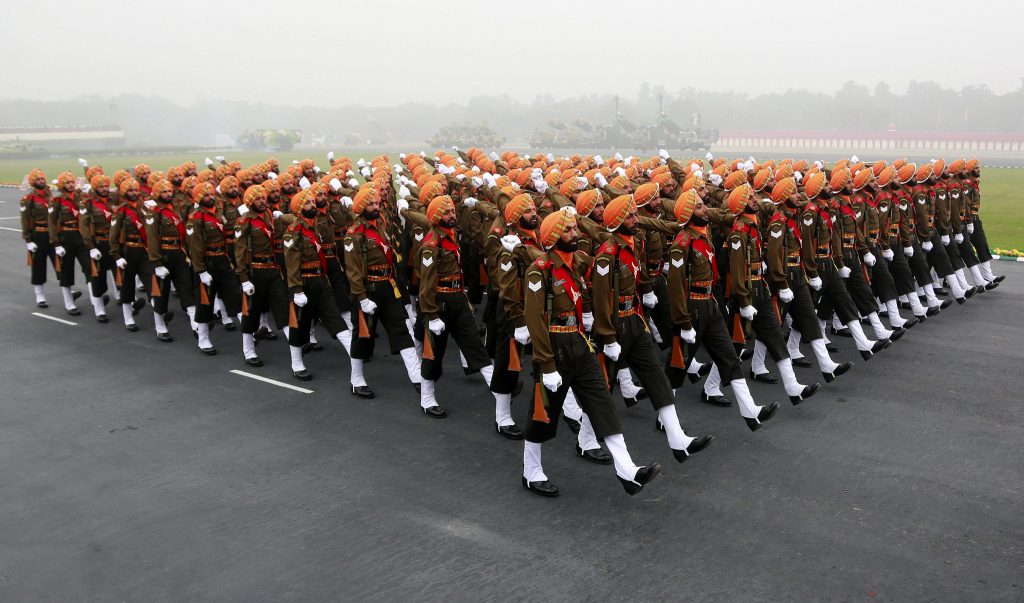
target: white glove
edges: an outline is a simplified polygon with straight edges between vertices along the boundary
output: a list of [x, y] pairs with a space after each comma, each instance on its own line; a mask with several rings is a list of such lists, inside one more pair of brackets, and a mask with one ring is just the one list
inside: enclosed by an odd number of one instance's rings
[[484, 180], [478, 176], [474, 176], [470, 179], [470, 183], [473, 188], [478, 188], [484, 184]]
[[399, 198], [396, 203], [397, 210], [401, 215], [401, 212], [409, 208], [409, 203], [403, 198]]
[[292, 159], [292, 164], [297, 166], [299, 164], [299, 160], [295, 159], [293, 161]]
[[213, 164], [213, 160], [208, 157], [206, 157], [204, 161], [204, 164], [208, 167], [212, 166]]
[[343, 196], [340, 200], [343, 206], [351, 208], [354, 204], [354, 203], [351, 197], [345, 196]]
[[912, 246], [908, 246], [903, 248], [904, 253], [906, 257], [912, 257], [914, 254], [914, 249]]
[[457, 146], [453, 146], [451, 147], [454, 152], [458, 153], [459, 149]]
[[563, 208], [562, 209], [568, 217], [575, 217], [578, 213], [575, 207], [570, 205]]
[[301, 189], [304, 190], [310, 187], [311, 183], [307, 177], [303, 176], [299, 181], [298, 183]]
[[617, 361], [621, 353], [621, 346], [617, 342], [609, 344], [606, 344], [603, 349], [603, 353], [612, 361]]
[[91, 190], [91, 186], [88, 182], [82, 186], [81, 191], [83, 193], [89, 193], [92, 189]]
[[593, 158], [594, 160], [596, 165], [600, 166], [604, 164], [604, 162], [603, 158], [599, 155], [594, 155]]
[[791, 289], [789, 287], [779, 290], [778, 295], [780, 300], [784, 303], [789, 303], [794, 299], [794, 295]]
[[950, 237], [947, 235], [942, 235], [940, 238], [941, 242], [944, 246], [949, 245], [950, 241]]
[[544, 373], [542, 376], [542, 382], [545, 388], [552, 392], [557, 391], [562, 385], [562, 379], [558, 371], [550, 373]]
[[240, 217], [241, 216], [245, 216], [250, 211], [248, 207], [244, 204], [242, 204], [237, 207], [237, 211]]
[[321, 172], [319, 166], [314, 165], [313, 169], [315, 173], [315, 174], [319, 175]]
[[517, 342], [523, 345], [527, 345], [530, 341], [530, 335], [528, 329], [525, 325], [521, 327], [516, 327], [514, 331], [514, 337]]
[[368, 180], [371, 176], [371, 172], [369, 168], [368, 167], [364, 167], [359, 170], [359, 172], [364, 178]]
[[348, 180], [348, 183], [349, 187], [354, 189], [358, 187], [359, 185], [358, 180], [357, 180], [353, 177]]
[[144, 201], [144, 207], [151, 209], [155, 208], [157, 205], [156, 201], [152, 200], [153, 199], [148, 199]]
[[360, 158], [357, 162], [357, 167], [362, 168], [366, 166], [366, 162], [364, 158]]
[[494, 175], [489, 173], [485, 172], [482, 177], [483, 181], [487, 183], [490, 188], [496, 185]]
[[241, 284], [241, 289], [244, 295], [250, 296], [254, 294], [255, 290], [254, 284], [250, 281], [246, 281]]
[[500, 157], [496, 152], [492, 151], [488, 156], [492, 161], [498, 161]]
[[54, 248], [55, 253], [58, 257], [62, 257], [65, 255], [66, 251], [64, 247], [59, 245]]
[[466, 178], [464, 174], [459, 174], [455, 176], [455, 177], [458, 182], [463, 182], [465, 179]]
[[402, 168], [400, 164], [397, 163], [392, 165], [393, 171], [396, 174], [402, 174]]
[[929, 252], [933, 249], [933, 245], [931, 241], [924, 241], [926, 242], [922, 243], [922, 247], [925, 252]]
[[660, 149], [659, 152], [659, 157], [666, 163], [669, 158], [669, 153], [664, 149]]
[[747, 320], [753, 320], [757, 313], [757, 310], [752, 305], [741, 307], [739, 310], [741, 317]]
[[332, 178], [329, 182], [329, 185], [334, 192], [339, 191], [342, 187], [340, 180], [336, 178]]
[[501, 243], [504, 249], [510, 252], [512, 252], [516, 247], [521, 245], [521, 240], [518, 236], [513, 234], [509, 234], [501, 238]]
[[968, 233], [973, 234], [975, 229], [973, 222], [967, 224], [966, 228], [967, 228]]
[[623, 161], [623, 157], [620, 152], [616, 152], [613, 157], [617, 160], [615, 161], [621, 162]]
[[867, 252], [863, 257], [863, 261], [866, 265], [870, 267], [875, 265], [877, 261], [875, 257], [871, 252]]
[[165, 279], [169, 275], [169, 271], [166, 267], [162, 266], [157, 266], [154, 270], [156, 277], [162, 280]]
[[954, 238], [957, 244], [963, 243], [964, 239], [964, 237], [962, 233], [957, 233]]
[[553, 163], [554, 161], [554, 156], [551, 152], [546, 155], [546, 159], [548, 163]]
[[543, 195], [547, 191], [548, 187], [547, 182], [542, 179], [534, 181], [534, 187], [537, 192]]
[[102, 253], [99, 249], [95, 248], [92, 248], [89, 253], [91, 258], [94, 260], [98, 261], [102, 259]]
[[329, 151], [326, 156], [329, 162], [334, 160], [334, 153], [333, 151]]
[[851, 269], [849, 267], [845, 266], [839, 270], [839, 275], [843, 278], [845, 279], [850, 277], [851, 273]]
[[224, 163], [223, 162], [225, 161], [225, 157], [223, 156], [217, 156], [215, 157], [216, 161]]
[[212, 283], [212, 276], [208, 271], [204, 271], [199, 274], [200, 281], [203, 285], [210, 286]]
[[124, 258], [120, 258], [115, 261], [115, 265], [120, 269], [126, 269], [127, 265], [127, 260]]
[[308, 300], [304, 293], [300, 292], [294, 294], [293, 299], [294, 304], [299, 307], [304, 307], [308, 302]]
[[695, 343], [696, 337], [696, 331], [691, 328], [686, 330], [680, 330], [680, 336], [683, 341], [691, 344]]
[[373, 314], [377, 308], [377, 304], [370, 299], [367, 298], [360, 301], [360, 307], [363, 312], [367, 314]]
[[620, 166], [617, 166], [613, 171], [615, 174], [621, 176], [626, 177], [627, 173], [626, 173], [625, 169]]
[[589, 185], [589, 182], [586, 177], [582, 176], [576, 176], [577, 180], [581, 183], [582, 189], [586, 189]]
[[28, 252], [33, 252], [33, 253], [37, 251], [37, 244], [33, 242], [27, 242], [26, 244]]
[[80, 166], [84, 168], [88, 167], [88, 162], [83, 158], [78, 158], [78, 162]]
[[586, 312], [582, 314], [582, 320], [584, 331], [591, 331], [593, 327], [594, 321], [594, 316], [592, 312]]
[[714, 156], [713, 155], [710, 151], [706, 153], [705, 157], [708, 161], [712, 161], [714, 160]]
[[649, 308], [654, 308], [657, 304], [658, 300], [656, 295], [652, 292], [646, 292], [642, 297], [642, 301], [643, 305]]
[[266, 174], [266, 178], [270, 179], [271, 180], [276, 180], [279, 176], [274, 172], [271, 171]]
[[445, 329], [445, 324], [440, 318], [436, 318], [429, 321], [428, 326], [429, 330], [436, 335], [440, 335]]
[[605, 187], [608, 183], [605, 177], [599, 172], [594, 175], [595, 181], [599, 187]]
[[398, 198], [403, 199], [408, 196], [411, 196], [411, 191], [406, 185], [401, 185], [398, 191]]
[[276, 219], [280, 218], [283, 214], [282, 212], [278, 210], [274, 210], [272, 213], [273, 217]]
[[463, 204], [467, 207], [471, 208], [475, 206], [478, 202], [478, 200], [472, 197], [467, 197], [467, 198], [463, 200]]
[[886, 249], [882, 251], [882, 257], [888, 261], [892, 261], [894, 258], [894, 254], [892, 250], [890, 249]]
[[822, 279], [816, 276], [808, 280], [808, 284], [817, 291], [820, 291], [823, 285]]

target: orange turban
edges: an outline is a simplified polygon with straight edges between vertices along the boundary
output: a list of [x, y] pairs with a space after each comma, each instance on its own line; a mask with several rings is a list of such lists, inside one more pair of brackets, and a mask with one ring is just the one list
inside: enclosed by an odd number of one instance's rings
[[93, 190], [104, 187], [110, 187], [110, 178], [102, 173], [93, 176], [90, 180], [90, 185]]
[[376, 188], [371, 184], [363, 183], [355, 194], [353, 206], [353, 212], [358, 215], [362, 213], [368, 203], [372, 201], [379, 201], [380, 196]]
[[818, 172], [808, 175], [804, 180], [805, 193], [809, 199], [813, 199], [819, 195], [824, 188], [825, 184], [825, 176], [823, 172]]
[[838, 191], [846, 186], [851, 181], [851, 174], [849, 170], [844, 168], [834, 168], [829, 183], [831, 187], [834, 191]]
[[576, 220], [564, 208], [547, 215], [542, 222], [540, 228], [540, 243], [546, 248], [553, 247], [565, 231], [572, 226], [575, 226]]
[[674, 214], [677, 222], [684, 224], [688, 222], [692, 215], [698, 199], [698, 194], [693, 188], [679, 195], [681, 196], [676, 200], [674, 208]]
[[444, 213], [455, 208], [454, 203], [451, 197], [447, 195], [440, 195], [433, 198], [428, 205], [426, 214], [431, 224], [438, 225]]
[[691, 176], [685, 180], [682, 187], [682, 191], [687, 191], [693, 189], [698, 189], [702, 188], [705, 184], [703, 178], [695, 176]]
[[425, 182], [420, 190], [418, 198], [421, 203], [425, 205], [429, 204], [432, 199], [439, 195], [443, 194], [443, 187], [438, 181]]
[[906, 163], [897, 169], [897, 176], [901, 184], [908, 184], [913, 178], [917, 171], [916, 165], [912, 163]]
[[853, 179], [853, 186], [854, 190], [860, 190], [869, 184], [873, 177], [873, 170], [865, 168], [856, 173]]
[[972, 158], [967, 161], [965, 168], [968, 171], [972, 171], [981, 168], [977, 159]]
[[240, 186], [239, 180], [234, 176], [229, 175], [222, 179], [219, 184], [219, 190], [222, 195], [226, 194], [228, 189]]
[[311, 158], [307, 158], [300, 161], [298, 165], [300, 171], [305, 172], [307, 169], [311, 171], [314, 167], [314, 162]]
[[177, 166], [173, 166], [167, 169], [166, 178], [169, 180], [173, 180], [175, 176], [184, 178], [185, 174], [181, 167]]
[[938, 159], [933, 165], [933, 174], [937, 176], [941, 175], [945, 168], [945, 163], [944, 159]]
[[656, 184], [660, 187], [663, 188], [674, 180], [670, 172], [663, 172], [656, 175], [652, 175], [651, 182]]
[[579, 214], [585, 216], [589, 216], [596, 206], [602, 195], [600, 191], [596, 189], [590, 189], [580, 193], [577, 197], [575, 207]]
[[528, 209], [535, 206], [533, 199], [528, 193], [522, 193], [513, 197], [505, 207], [503, 216], [506, 224], [510, 225], [518, 221], [524, 212]]
[[64, 185], [68, 183], [73, 183], [76, 181], [76, 177], [71, 171], [66, 171], [59, 174], [57, 178], [57, 186], [63, 190]]
[[250, 185], [245, 191], [243, 198], [243, 202], [247, 207], [251, 207], [253, 203], [259, 200], [267, 200], [267, 190], [260, 185]]
[[655, 198], [659, 196], [660, 188], [658, 184], [651, 182], [639, 186], [634, 193], [634, 199], [638, 207], [646, 205]]
[[155, 185], [160, 181], [166, 179], [162, 172], [155, 171], [151, 172], [147, 178], [146, 183], [147, 187], [152, 190]]
[[100, 166], [91, 166], [86, 169], [85, 174], [87, 181], [91, 181], [92, 177], [98, 174], [102, 174], [104, 169]]
[[785, 163], [787, 164], [780, 164], [778, 168], [775, 171], [774, 175], [776, 182], [783, 179], [793, 176], [794, 170], [791, 164]]
[[31, 183], [37, 180], [42, 179], [45, 183], [46, 177], [44, 173], [41, 169], [35, 168], [28, 173], [27, 180]]
[[564, 196], [569, 197], [573, 194], [579, 192], [583, 186], [583, 183], [576, 177], [571, 177], [562, 182], [559, 188], [559, 192]]
[[306, 190], [301, 190], [293, 195], [289, 203], [289, 208], [292, 214], [297, 215], [301, 215], [302, 208], [307, 200], [307, 195]]
[[134, 169], [134, 174], [135, 178], [141, 178], [143, 173], [147, 175], [152, 171], [150, 166], [147, 164], [141, 163], [136, 165]]
[[772, 170], [769, 168], [763, 168], [755, 174], [753, 181], [753, 187], [755, 191], [761, 191], [772, 177]]
[[932, 176], [933, 170], [933, 166], [929, 163], [925, 163], [920, 166], [917, 170], [915, 177], [919, 183], [924, 182], [930, 177]]
[[609, 185], [615, 188], [625, 190], [629, 185], [629, 179], [625, 177], [620, 175], [612, 179], [609, 183]]
[[887, 167], [886, 161], [882, 160], [878, 160], [873, 164], [871, 168], [873, 173], [876, 177], [880, 175], [883, 170]]
[[514, 177], [515, 182], [521, 187], [526, 186], [531, 180], [532, 172], [529, 170], [520, 170]]
[[771, 198], [774, 203], [778, 204], [787, 200], [789, 196], [795, 193], [797, 189], [797, 185], [795, 179], [792, 177], [787, 177], [776, 183], [771, 192]]
[[609, 231], [613, 231], [621, 226], [628, 214], [636, 211], [637, 205], [632, 195], [620, 195], [607, 204], [603, 217], [604, 225]]
[[751, 196], [753, 191], [749, 184], [744, 183], [731, 191], [727, 199], [727, 205], [730, 212], [735, 215], [741, 213], [748, 200]]
[[740, 170], [729, 173], [724, 179], [723, 187], [726, 191], [730, 191], [743, 184], [747, 183], [747, 172]]
[[155, 183], [151, 188], [152, 192], [152, 196], [155, 198], [165, 191], [169, 192], [173, 192], [173, 186], [167, 179], [161, 179]]
[[883, 187], [888, 185], [892, 180], [895, 175], [895, 169], [891, 167], [885, 167], [878, 175], [878, 182], [879, 186]]
[[253, 180], [253, 171], [247, 168], [246, 169], [242, 169], [235, 173], [234, 177], [236, 178], [239, 183]]
[[949, 164], [949, 170], [951, 174], [957, 174], [962, 171], [963, 171], [966, 165], [966, 161], [963, 159], [958, 159]]
[[261, 185], [268, 194], [273, 193], [280, 193], [280, 185], [277, 179], [268, 178]]
[[120, 195], [125, 195], [129, 190], [133, 190], [139, 191], [140, 189], [138, 182], [133, 178], [128, 177], [122, 180], [118, 188]]
[[181, 190], [186, 194], [190, 196], [192, 190], [198, 182], [197, 177], [193, 176], [188, 176], [182, 181], [181, 186]]
[[215, 188], [211, 183], [207, 182], [199, 183], [192, 189], [191, 195], [194, 202], [199, 203], [205, 196], [215, 194]]

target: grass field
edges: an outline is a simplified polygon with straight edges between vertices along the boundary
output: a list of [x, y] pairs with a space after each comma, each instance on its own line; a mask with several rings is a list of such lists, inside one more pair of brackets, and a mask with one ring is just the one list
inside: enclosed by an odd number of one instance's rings
[[[994, 248], [1024, 250], [1024, 169], [985, 168], [982, 174], [982, 216], [990, 245]], [[69, 170], [78, 175], [83, 173], [75, 158], [68, 158], [24, 160], [0, 160], [0, 183], [19, 184], [30, 169], [39, 167], [52, 179], [62, 171]], [[142, 163], [148, 163], [153, 169], [164, 170], [171, 165], [178, 165], [190, 159], [195, 161], [202, 169], [204, 154], [165, 154], [161, 155], [138, 155], [106, 156], [93, 158], [90, 163], [103, 166], [109, 175], [116, 170]], [[265, 160], [270, 154], [263, 152], [227, 152], [226, 159], [239, 161], [245, 166]], [[355, 163], [360, 157], [368, 159], [384, 151], [378, 148], [359, 148], [355, 149], [336, 149], [336, 157], [348, 155]], [[311, 155], [310, 151], [293, 151], [272, 154], [284, 165]], [[326, 166], [327, 161], [323, 151], [318, 151], [314, 158], [319, 165]], [[392, 152], [391, 162], [397, 162], [399, 154]]]

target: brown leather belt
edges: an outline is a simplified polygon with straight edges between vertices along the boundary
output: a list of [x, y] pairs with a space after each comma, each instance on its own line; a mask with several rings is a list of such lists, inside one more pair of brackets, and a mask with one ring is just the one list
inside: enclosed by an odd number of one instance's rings
[[270, 269], [277, 270], [278, 268], [276, 264], [270, 263], [258, 262], [254, 262], [250, 264], [250, 268], [257, 269]]

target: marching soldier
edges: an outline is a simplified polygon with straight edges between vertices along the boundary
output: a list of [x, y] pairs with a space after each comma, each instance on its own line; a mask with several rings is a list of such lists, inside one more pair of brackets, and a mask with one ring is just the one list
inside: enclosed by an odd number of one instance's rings
[[147, 237], [140, 185], [134, 178], [129, 177], [122, 180], [118, 188], [120, 204], [111, 220], [110, 239], [110, 253], [116, 262], [115, 283], [120, 289], [119, 300], [121, 304], [125, 326], [130, 333], [138, 331], [134, 317], [146, 303], [143, 299], [136, 299], [136, 289], [135, 284], [137, 277], [144, 283], [151, 281], [153, 272], [146, 247]]
[[90, 300], [98, 322], [105, 323], [109, 321], [104, 308], [109, 300], [108, 289], [108, 273], [114, 269], [114, 261], [110, 254], [110, 228], [114, 213], [110, 203], [110, 178], [102, 174], [96, 174], [90, 181], [91, 190], [84, 197], [80, 206], [79, 221], [79, 230], [83, 243], [88, 250], [92, 266], [89, 282]]
[[967, 174], [971, 190], [968, 203], [968, 224], [966, 228], [970, 236], [971, 242], [979, 259], [982, 273], [989, 284], [985, 288], [994, 288], [1005, 279], [1005, 275], [994, 275], [990, 265], [993, 259], [987, 240], [980, 214], [981, 197], [980, 190], [980, 165], [977, 159], [971, 159], [966, 162], [964, 170]]
[[577, 229], [572, 215], [565, 209], [548, 214], [541, 225], [541, 242], [548, 251], [547, 256], [532, 263], [525, 276], [524, 310], [534, 351], [535, 394], [525, 435], [522, 485], [528, 490], [542, 496], [556, 497], [560, 490], [548, 480], [542, 465], [541, 445], [555, 436], [561, 408], [567, 392], [572, 388], [597, 436], [603, 439], [614, 461], [616, 475], [628, 494], [635, 495], [660, 473], [662, 467], [655, 462], [641, 467], [634, 464], [625, 444], [621, 427], [593, 348], [582, 332], [582, 292], [586, 286], [582, 274], [587, 268], [587, 256], [576, 252]]
[[958, 159], [950, 164], [949, 171], [952, 177], [951, 182], [951, 192], [952, 202], [957, 211], [954, 219], [960, 236], [956, 239], [960, 254], [966, 268], [970, 271], [978, 294], [996, 286], [985, 277], [981, 268], [981, 262], [971, 240], [973, 225], [971, 219], [971, 210], [972, 196], [974, 192], [972, 182], [966, 170], [967, 162], [963, 159]]
[[[900, 181], [895, 195], [900, 217], [900, 239], [908, 264], [928, 307], [925, 315], [930, 317], [952, 304], [952, 300], [939, 301], [934, 290], [933, 279], [924, 243], [931, 247], [930, 240], [921, 240], [918, 235], [920, 231], [917, 222], [919, 201], [927, 202], [924, 197], [915, 198], [912, 188], [918, 169], [914, 163], [907, 163], [898, 169], [896, 180]], [[916, 290], [913, 296], [908, 294], [908, 298], [918, 296]]]
[[196, 284], [200, 293], [195, 318], [198, 327], [197, 331], [198, 347], [203, 354], [215, 356], [216, 350], [209, 337], [210, 324], [214, 319], [214, 300], [218, 295], [223, 300], [228, 318], [236, 316], [240, 311], [240, 291], [239, 284], [227, 256], [225, 224], [217, 212], [214, 186], [208, 182], [196, 185], [192, 192], [192, 199], [201, 206], [192, 213], [186, 227], [188, 246], [188, 255], [192, 263], [192, 268], [196, 275]]
[[43, 287], [47, 278], [47, 258], [53, 263], [56, 273], [55, 256], [49, 233], [48, 217], [52, 200], [49, 186], [44, 173], [38, 169], [32, 169], [27, 177], [28, 184], [32, 188], [31, 192], [23, 197], [20, 203], [22, 237], [26, 243], [31, 269], [31, 282], [35, 296], [37, 306], [41, 308], [48, 307]]
[[[961, 290], [954, 274], [953, 267], [944, 246], [943, 237], [936, 224], [936, 217], [942, 208], [937, 206], [935, 193], [936, 185], [932, 164], [921, 164], [914, 177], [916, 183], [910, 191], [914, 202], [917, 234], [928, 263], [940, 279], [945, 281], [957, 302], [962, 304], [966, 301], [965, 292]], [[930, 278], [924, 282], [931, 284], [933, 282]]]
[[154, 322], [158, 340], [170, 343], [173, 339], [165, 325], [172, 315], [168, 310], [172, 284], [178, 295], [181, 303], [190, 317], [195, 316], [195, 304], [192, 281], [192, 275], [185, 252], [187, 238], [185, 223], [175, 210], [173, 184], [167, 180], [162, 180], [153, 186], [153, 195], [156, 205], [146, 218], [147, 248], [149, 260], [153, 267], [156, 285], [152, 290]]
[[[909, 240], [904, 241], [904, 236], [912, 235], [912, 228], [904, 228], [903, 220], [912, 220], [913, 214], [909, 197], [904, 192], [899, 180], [897, 168], [895, 164], [882, 170], [878, 177], [879, 190], [876, 194], [874, 203], [879, 209], [879, 217], [880, 239], [888, 241], [885, 246], [889, 253], [886, 258], [891, 276], [899, 299], [909, 305], [914, 316], [913, 321], [922, 322], [927, 319], [928, 313], [918, 298], [909, 256], [914, 253]], [[892, 317], [890, 304], [886, 305]]]
[[74, 317], [82, 314], [75, 304], [78, 295], [73, 294], [72, 289], [75, 279], [74, 271], [76, 259], [86, 281], [91, 275], [91, 260], [88, 250], [85, 246], [78, 228], [80, 200], [80, 194], [77, 189], [75, 176], [70, 172], [62, 172], [57, 179], [58, 195], [50, 201], [48, 219], [50, 242], [55, 254], [58, 277], [66, 311]]

